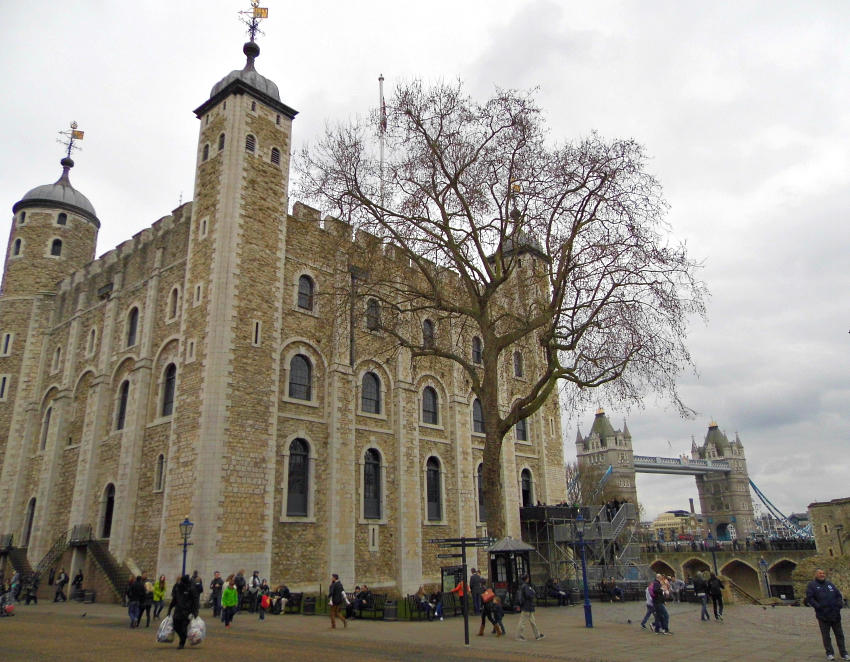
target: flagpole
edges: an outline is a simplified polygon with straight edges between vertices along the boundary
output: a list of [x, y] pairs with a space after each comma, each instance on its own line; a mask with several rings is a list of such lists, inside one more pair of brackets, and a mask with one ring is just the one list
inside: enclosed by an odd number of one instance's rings
[[380, 118], [379, 123], [380, 127], [379, 136], [380, 177], [380, 203], [382, 208], [384, 205], [384, 157], [385, 135], [387, 126], [386, 109], [383, 90], [384, 77], [381, 73], [378, 78], [379, 86], [379, 100]]

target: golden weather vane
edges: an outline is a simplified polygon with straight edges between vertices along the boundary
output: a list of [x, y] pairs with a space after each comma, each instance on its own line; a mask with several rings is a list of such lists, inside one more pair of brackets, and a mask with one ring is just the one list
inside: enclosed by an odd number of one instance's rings
[[84, 139], [84, 131], [78, 129], [78, 125], [76, 121], [72, 121], [70, 124], [70, 129], [66, 131], [62, 131], [58, 132], [61, 137], [56, 140], [58, 142], [66, 147], [66, 157], [70, 158], [72, 151], [80, 149], [80, 146], [75, 143], [75, 141]]
[[251, 10], [240, 11], [241, 18], [240, 20], [248, 26], [250, 41], [255, 41], [256, 34], [264, 34], [259, 27], [259, 20], [268, 18], [268, 8], [260, 7], [258, 0], [251, 0]]

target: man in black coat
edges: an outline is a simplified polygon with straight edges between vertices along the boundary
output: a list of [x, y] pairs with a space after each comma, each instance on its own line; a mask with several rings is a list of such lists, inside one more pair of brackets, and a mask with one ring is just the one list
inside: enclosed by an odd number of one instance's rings
[[335, 619], [338, 618], [342, 620], [344, 627], [347, 627], [347, 621], [341, 607], [345, 607], [344, 589], [337, 573], [333, 573], [328, 595], [329, 599], [330, 611], [331, 627], [336, 628]]
[[841, 659], [850, 660], [846, 647], [841, 622], [841, 615], [840, 611], [843, 606], [843, 598], [837, 587], [826, 579], [826, 575], [824, 569], [817, 569], [814, 579], [807, 585], [805, 604], [814, 608], [826, 654], [828, 660], [834, 660], [834, 650], [831, 642], [830, 629], [834, 634]]
[[173, 614], [173, 627], [179, 638], [179, 648], [184, 649], [190, 617], [198, 617], [199, 603], [198, 595], [192, 584], [189, 575], [184, 575], [174, 587], [172, 593], [172, 599], [168, 611], [168, 616]]

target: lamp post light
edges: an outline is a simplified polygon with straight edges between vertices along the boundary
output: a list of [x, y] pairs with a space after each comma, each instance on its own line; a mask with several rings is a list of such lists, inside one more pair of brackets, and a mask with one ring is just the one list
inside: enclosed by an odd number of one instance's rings
[[714, 540], [713, 536], [711, 532], [709, 532], [707, 537], [709, 544], [709, 546], [712, 556], [714, 570], [714, 574], [718, 576], [718, 570], [716, 556]]
[[586, 565], [586, 557], [585, 550], [584, 533], [586, 521], [580, 512], [576, 519], [576, 528], [579, 538], [579, 543], [581, 551], [582, 570], [584, 601], [585, 624], [587, 628], [593, 628], [592, 611], [588, 589]]
[[178, 525], [183, 539], [183, 546], [182, 569], [181, 577], [186, 575], [186, 567], [187, 549], [190, 544], [188, 541], [191, 535], [194, 524], [187, 517]]
[[769, 564], [763, 556], [758, 562], [763, 575], [765, 586], [766, 591], [766, 595], [769, 599], [771, 596], [771, 591], [769, 582], [769, 578], [767, 569]]

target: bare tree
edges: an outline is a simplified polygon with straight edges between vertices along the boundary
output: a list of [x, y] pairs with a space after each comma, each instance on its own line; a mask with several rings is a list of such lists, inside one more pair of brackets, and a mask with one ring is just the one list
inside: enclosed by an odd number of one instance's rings
[[[683, 246], [667, 243], [666, 205], [659, 182], [647, 171], [644, 149], [632, 140], [605, 140], [595, 133], [576, 143], [553, 144], [532, 93], [500, 90], [483, 104], [468, 98], [460, 83], [428, 86], [416, 81], [398, 88], [386, 110], [386, 164], [381, 167], [375, 146], [382, 118], [363, 119], [327, 129], [322, 139], [302, 152], [298, 161], [300, 194], [330, 213], [378, 237], [373, 254], [349, 257], [367, 268], [371, 294], [379, 297], [388, 312], [380, 326], [414, 358], [441, 357], [461, 366], [482, 406], [486, 439], [484, 451], [484, 489], [489, 531], [498, 537], [505, 533], [504, 488], [499, 472], [502, 440], [512, 427], [538, 410], [563, 382], [567, 398], [580, 397], [587, 389], [606, 388], [612, 400], [637, 402], [648, 392], [662, 392], [684, 412], [674, 379], [691, 360], [685, 342], [686, 323], [692, 314], [704, 315], [705, 288], [695, 277], [696, 266]], [[507, 383], [504, 365], [517, 347], [541, 356], [522, 391]], [[423, 340], [423, 319], [446, 323], [454, 331]], [[385, 267], [386, 243], [409, 264], [402, 270]], [[466, 343], [473, 334], [481, 340], [481, 356], [471, 356]]]

